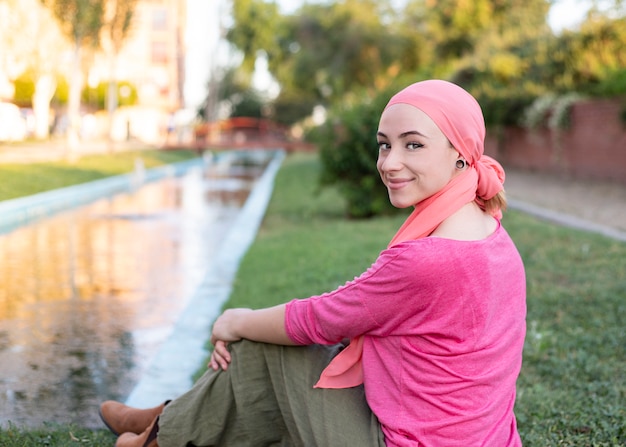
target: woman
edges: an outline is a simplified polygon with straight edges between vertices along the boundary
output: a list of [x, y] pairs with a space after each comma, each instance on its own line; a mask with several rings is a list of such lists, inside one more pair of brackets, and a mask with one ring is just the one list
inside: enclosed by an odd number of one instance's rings
[[[174, 401], [149, 410], [137, 410], [109, 400], [100, 407], [103, 421], [120, 436], [116, 446], [255, 445], [385, 446], [521, 446], [514, 415], [515, 383], [520, 370], [525, 332], [525, 277], [523, 265], [515, 246], [499, 222], [504, 205], [504, 172], [496, 161], [483, 155], [485, 130], [481, 108], [469, 93], [448, 81], [432, 80], [412, 84], [392, 97], [381, 116], [377, 136], [379, 152], [377, 167], [393, 206], [415, 208], [374, 264], [361, 276], [330, 293], [259, 310], [229, 309], [215, 321], [212, 334], [213, 350], [208, 371], [189, 392]], [[352, 339], [345, 349], [339, 342], [345, 338]]]

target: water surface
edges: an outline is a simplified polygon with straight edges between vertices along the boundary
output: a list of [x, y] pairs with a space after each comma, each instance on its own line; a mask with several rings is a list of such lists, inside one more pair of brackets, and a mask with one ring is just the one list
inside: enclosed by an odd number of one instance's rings
[[204, 169], [198, 168], [179, 178], [168, 178], [142, 186], [135, 191], [100, 200], [0, 235], [0, 389], [0, 425], [14, 424], [33, 426], [46, 422], [75, 423], [89, 427], [101, 427], [94, 408], [104, 399], [124, 399], [144, 372], [156, 351], [171, 332], [174, 324], [203, 278], [206, 268], [263, 169], [266, 160], [241, 160], [226, 157]]

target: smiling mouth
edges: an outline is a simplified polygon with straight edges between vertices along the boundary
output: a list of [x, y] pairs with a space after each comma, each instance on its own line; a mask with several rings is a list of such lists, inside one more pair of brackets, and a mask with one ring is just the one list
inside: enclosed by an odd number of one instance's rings
[[397, 179], [391, 179], [387, 181], [387, 187], [390, 189], [400, 189], [402, 188], [411, 182], [411, 180], [409, 179], [401, 179], [403, 180]]

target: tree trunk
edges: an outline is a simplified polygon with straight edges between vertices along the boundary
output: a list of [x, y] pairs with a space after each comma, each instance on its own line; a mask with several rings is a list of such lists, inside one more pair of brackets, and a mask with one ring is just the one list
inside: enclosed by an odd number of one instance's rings
[[50, 103], [56, 89], [56, 82], [54, 77], [50, 74], [43, 74], [36, 80], [35, 91], [32, 99], [33, 107], [33, 111], [35, 118], [35, 137], [38, 139], [47, 139], [49, 136], [50, 112]]
[[77, 159], [77, 153], [80, 137], [80, 131], [81, 119], [80, 114], [81, 94], [83, 83], [83, 77], [81, 69], [81, 49], [78, 42], [75, 47], [73, 66], [70, 83], [68, 103], [68, 116], [69, 124], [67, 138], [67, 155], [70, 160]]
[[110, 75], [107, 92], [106, 101], [108, 116], [108, 151], [110, 155], [114, 152], [114, 131], [113, 126], [114, 120], [114, 116], [119, 104], [118, 92], [116, 76], [116, 54], [110, 55], [111, 60], [110, 71]]

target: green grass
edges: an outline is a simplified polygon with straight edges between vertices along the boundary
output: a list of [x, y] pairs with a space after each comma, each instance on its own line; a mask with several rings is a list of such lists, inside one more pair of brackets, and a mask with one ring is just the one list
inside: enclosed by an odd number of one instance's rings
[[99, 179], [110, 176], [127, 173], [133, 171], [136, 158], [142, 158], [145, 168], [149, 168], [197, 157], [196, 153], [192, 151], [169, 151], [148, 150], [144, 151], [135, 151], [121, 152], [111, 155], [102, 154], [83, 156], [75, 162], [60, 161], [26, 164], [0, 164], [0, 201], [29, 195], [49, 190]]
[[626, 244], [599, 236], [548, 225], [523, 215], [512, 213], [508, 227], [522, 254], [527, 269], [528, 287], [528, 329], [525, 347], [523, 369], [519, 380], [517, 414], [521, 433], [527, 445], [546, 446], [626, 446], [626, 369], [624, 317], [626, 313]]
[[[523, 368], [518, 384], [517, 414], [520, 431], [525, 447], [574, 446], [626, 446], [625, 373], [626, 368], [624, 318], [626, 307], [626, 244], [600, 236], [552, 225], [515, 211], [508, 211], [503, 222], [517, 244], [526, 265], [528, 281], [528, 329]], [[261, 307], [330, 290], [359, 274], [370, 265], [404, 219], [404, 215], [360, 221], [345, 220], [342, 201], [335, 190], [316, 191], [318, 163], [314, 156], [297, 154], [288, 157], [276, 180], [274, 193], [258, 237], [242, 261], [227, 307]], [[12, 429], [0, 432], [0, 445], [9, 447], [39, 445], [61, 446], [97, 445], [112, 438], [100, 431], [77, 430], [70, 427], [51, 426], [38, 431]], [[81, 440], [72, 441], [70, 434]]]
[[95, 447], [100, 447], [113, 446], [115, 442], [116, 437], [107, 430], [91, 430], [73, 426], [66, 426], [54, 424], [50, 424], [40, 428], [29, 430], [12, 426], [5, 429], [0, 429], [0, 446], [5, 447], [76, 447], [80, 446]]

